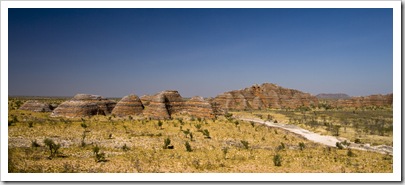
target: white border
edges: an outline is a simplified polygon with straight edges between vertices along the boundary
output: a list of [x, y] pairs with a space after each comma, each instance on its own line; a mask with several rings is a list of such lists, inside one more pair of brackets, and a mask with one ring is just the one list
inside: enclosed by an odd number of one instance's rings
[[[170, 1], [58, 1], [1, 1], [1, 8], [1, 99], [1, 152], [1, 181], [401, 181], [401, 176], [401, 79], [401, 1], [283, 1]], [[152, 8], [157, 8], [393, 8], [393, 80], [394, 84], [393, 87], [394, 99], [393, 103], [394, 113], [394, 156], [393, 173], [359, 174], [311, 173], [223, 173], [219, 174], [215, 173], [199, 174], [180, 173], [162, 174], [127, 174], [123, 173], [75, 174], [43, 174], [22, 174], [8, 173], [8, 128], [4, 125], [7, 121], [8, 109], [8, 8]]]

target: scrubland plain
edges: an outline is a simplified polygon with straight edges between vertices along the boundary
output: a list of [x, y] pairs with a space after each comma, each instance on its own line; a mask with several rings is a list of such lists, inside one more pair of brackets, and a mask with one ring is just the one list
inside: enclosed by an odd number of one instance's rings
[[[50, 117], [50, 113], [32, 112], [17, 109], [27, 99], [9, 98], [8, 146], [8, 172], [15, 173], [94, 173], [117, 172], [132, 173], [189, 172], [206, 173], [204, 172], [291, 173], [325, 172], [336, 173], [392, 173], [393, 160], [392, 155], [373, 152], [323, 146], [286, 131], [251, 122], [237, 120], [231, 115], [238, 116], [257, 117], [267, 120], [295, 124], [318, 133], [341, 136], [360, 143], [383, 144], [392, 146], [392, 109], [388, 108], [379, 109], [373, 108], [361, 110], [352, 109], [336, 110], [314, 109], [245, 111], [232, 112], [214, 119], [202, 119], [180, 115], [170, 120], [150, 120], [143, 117], [133, 117], [97, 116], [82, 118], [66, 118]], [[52, 103], [61, 103], [63, 99], [48, 99]], [[381, 133], [379, 128], [384, 128]]]

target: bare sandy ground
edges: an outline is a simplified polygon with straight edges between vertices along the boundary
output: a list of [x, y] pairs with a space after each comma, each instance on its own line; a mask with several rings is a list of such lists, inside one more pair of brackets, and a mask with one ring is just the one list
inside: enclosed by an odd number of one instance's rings
[[234, 118], [239, 119], [245, 121], [252, 121], [260, 124], [264, 124], [270, 127], [274, 127], [283, 129], [299, 135], [311, 141], [332, 147], [336, 147], [336, 142], [342, 142], [345, 141], [345, 140], [351, 144], [347, 147], [353, 149], [370, 151], [377, 152], [385, 154], [389, 154], [392, 155], [393, 151], [392, 147], [390, 146], [383, 145], [375, 146], [370, 146], [370, 144], [357, 144], [353, 142], [350, 142], [348, 139], [340, 137], [330, 136], [321, 135], [304, 129], [295, 125], [284, 124], [282, 123], [277, 123], [266, 121], [256, 118], [250, 118], [236, 117]]

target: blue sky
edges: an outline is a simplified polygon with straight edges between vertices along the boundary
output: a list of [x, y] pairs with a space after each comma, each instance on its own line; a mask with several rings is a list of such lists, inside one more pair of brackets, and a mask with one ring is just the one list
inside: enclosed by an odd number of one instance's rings
[[97, 94], [108, 97], [120, 97], [133, 93], [138, 95], [151, 94], [170, 89], [178, 90], [183, 97], [199, 96], [214, 97], [222, 92], [239, 89], [267, 82], [313, 94], [324, 93], [346, 93], [352, 96], [392, 93], [393, 86], [392, 9], [9, 9], [9, 95], [62, 96], [72, 96], [78, 93]]

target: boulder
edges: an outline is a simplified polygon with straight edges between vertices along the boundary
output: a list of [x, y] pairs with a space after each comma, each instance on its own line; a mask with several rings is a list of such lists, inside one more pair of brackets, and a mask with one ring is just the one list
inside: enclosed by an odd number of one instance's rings
[[34, 100], [30, 100], [26, 102], [18, 109], [22, 110], [25, 110], [37, 112], [51, 112], [53, 109], [53, 107], [49, 104], [41, 102]]
[[97, 115], [109, 115], [112, 111], [116, 104], [116, 101], [109, 100], [103, 97], [98, 95], [82, 94], [76, 94], [72, 99], [61, 104], [52, 112], [51, 117], [67, 117], [71, 118], [76, 117], [83, 117]]
[[112, 115], [113, 114], [119, 117], [124, 117], [132, 115], [138, 115], [142, 114], [144, 107], [140, 99], [137, 95], [132, 94], [122, 98], [116, 105], [112, 111]]

